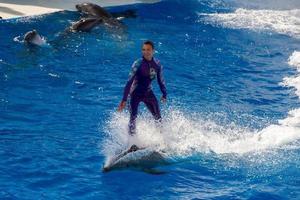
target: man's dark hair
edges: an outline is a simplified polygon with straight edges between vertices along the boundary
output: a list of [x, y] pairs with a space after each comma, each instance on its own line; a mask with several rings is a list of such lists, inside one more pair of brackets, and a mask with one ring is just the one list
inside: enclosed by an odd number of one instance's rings
[[154, 48], [154, 43], [152, 41], [148, 40], [146, 41], [142, 44], [147, 45], [153, 46], [152, 47], [153, 50]]

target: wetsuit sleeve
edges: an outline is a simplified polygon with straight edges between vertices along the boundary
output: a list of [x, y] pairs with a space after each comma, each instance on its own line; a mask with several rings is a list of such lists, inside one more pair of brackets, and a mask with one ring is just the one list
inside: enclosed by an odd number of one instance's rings
[[135, 61], [132, 66], [131, 68], [131, 72], [129, 73], [129, 77], [125, 87], [124, 90], [122, 101], [127, 101], [127, 98], [130, 91], [131, 86], [136, 76], [137, 70], [139, 66], [139, 61]]
[[160, 63], [159, 65], [159, 69], [158, 72], [157, 79], [159, 86], [164, 98], [168, 97], [167, 96], [167, 92], [166, 90], [165, 81], [163, 75], [163, 67]]

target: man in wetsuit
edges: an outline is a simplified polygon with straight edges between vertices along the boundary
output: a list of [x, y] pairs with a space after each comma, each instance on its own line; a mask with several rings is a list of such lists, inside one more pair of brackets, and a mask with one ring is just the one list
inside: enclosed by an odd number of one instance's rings
[[162, 66], [157, 59], [153, 58], [154, 50], [154, 45], [152, 41], [147, 41], [143, 43], [142, 50], [143, 57], [137, 60], [133, 63], [131, 71], [129, 75], [129, 79], [125, 87], [123, 97], [121, 103], [119, 104], [118, 111], [121, 112], [125, 108], [128, 94], [130, 93], [130, 111], [129, 134], [134, 136], [136, 128], [136, 120], [138, 111], [138, 107], [140, 102], [144, 102], [146, 106], [153, 116], [157, 122], [161, 122], [161, 117], [159, 105], [157, 100], [152, 90], [151, 82], [156, 78], [158, 82], [160, 89], [162, 93], [161, 101], [165, 104], [167, 95], [165, 84], [162, 71]]

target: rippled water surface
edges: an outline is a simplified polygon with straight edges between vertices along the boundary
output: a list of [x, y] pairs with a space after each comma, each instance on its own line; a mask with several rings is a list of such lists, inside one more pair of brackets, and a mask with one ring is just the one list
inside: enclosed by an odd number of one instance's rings
[[[119, 31], [101, 26], [88, 33], [69, 33], [64, 30], [81, 16], [77, 13], [68, 11], [41, 16], [0, 21], [0, 198], [15, 199], [244, 199], [300, 199], [300, 161], [299, 157], [300, 121], [299, 99], [300, 93], [300, 55], [299, 51], [300, 25], [300, 10], [297, 6], [281, 9], [282, 4], [259, 4], [249, 5], [243, 1], [206, 1], [164, 1], [152, 4], [140, 4], [108, 8], [112, 11], [136, 8], [138, 17], [134, 19], [124, 19], [127, 30]], [[156, 56], [163, 64], [168, 93], [168, 103], [162, 106], [163, 126], [160, 131], [143, 105], [141, 105], [137, 125], [137, 140], [139, 144], [164, 149], [168, 165], [157, 165], [155, 169], [165, 173], [158, 175], [149, 174], [140, 168], [124, 168], [105, 173], [101, 172], [102, 165], [113, 155], [126, 147], [128, 140], [127, 134], [128, 112], [116, 113], [132, 62], [141, 56], [140, 51], [141, 43], [147, 39], [154, 40], [156, 47]], [[35, 28], [47, 41], [48, 47], [36, 47], [25, 45], [22, 41], [23, 34]], [[161, 95], [155, 80], [154, 89], [158, 99]]]

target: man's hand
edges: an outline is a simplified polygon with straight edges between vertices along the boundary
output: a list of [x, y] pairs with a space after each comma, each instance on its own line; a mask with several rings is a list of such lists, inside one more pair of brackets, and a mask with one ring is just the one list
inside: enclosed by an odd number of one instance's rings
[[161, 98], [161, 102], [164, 103], [166, 103], [167, 99], [166, 98], [162, 96]]
[[118, 112], [121, 112], [126, 106], [126, 101], [121, 101], [118, 108]]

